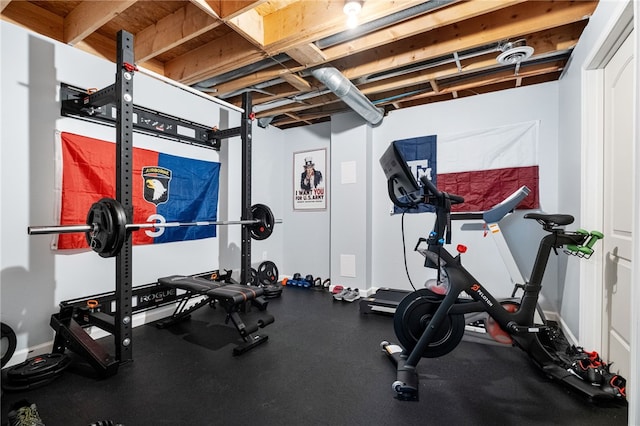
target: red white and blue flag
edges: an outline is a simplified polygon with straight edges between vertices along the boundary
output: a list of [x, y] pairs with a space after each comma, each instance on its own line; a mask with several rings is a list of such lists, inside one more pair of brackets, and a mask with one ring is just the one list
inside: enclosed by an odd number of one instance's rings
[[[180, 157], [134, 147], [133, 153], [132, 184], [133, 223], [144, 223], [153, 221], [180, 222], [211, 221], [217, 220], [220, 163]], [[84, 224], [91, 205], [102, 198], [115, 198], [116, 156], [116, 147], [114, 143], [65, 132], [57, 132], [57, 190], [59, 198], [58, 212], [60, 225], [73, 224]], [[132, 232], [133, 245], [160, 243], [216, 237], [216, 226], [193, 226], [189, 227], [172, 227]], [[60, 234], [53, 247], [59, 249], [73, 249], [88, 248], [84, 234]]]
[[427, 172], [441, 191], [463, 196], [466, 202], [454, 206], [451, 210], [471, 212], [488, 210], [506, 198], [524, 184], [532, 191], [517, 208], [522, 209], [532, 209], [539, 208], [538, 143], [538, 128], [539, 122], [535, 121], [451, 135], [430, 136], [396, 141], [397, 145], [418, 181]]

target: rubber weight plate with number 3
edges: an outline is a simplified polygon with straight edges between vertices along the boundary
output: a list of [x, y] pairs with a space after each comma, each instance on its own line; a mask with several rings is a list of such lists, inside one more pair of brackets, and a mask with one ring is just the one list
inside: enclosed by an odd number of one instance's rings
[[123, 246], [127, 236], [126, 231], [127, 219], [125, 211], [122, 205], [114, 199], [107, 198], [103, 198], [91, 206], [87, 215], [86, 223], [90, 225], [97, 224], [94, 229], [85, 233], [87, 242], [92, 250], [96, 252], [102, 257], [111, 257], [116, 256]]

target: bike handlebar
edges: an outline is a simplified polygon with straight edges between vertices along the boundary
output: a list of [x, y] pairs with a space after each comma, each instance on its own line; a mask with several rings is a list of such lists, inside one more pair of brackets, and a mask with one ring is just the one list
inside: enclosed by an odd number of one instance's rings
[[424, 187], [434, 196], [439, 199], [445, 198], [445, 193], [451, 202], [451, 204], [458, 204], [464, 202], [464, 198], [460, 196], [453, 194], [446, 193], [440, 191], [438, 189], [433, 183], [427, 176], [421, 176], [420, 180]]

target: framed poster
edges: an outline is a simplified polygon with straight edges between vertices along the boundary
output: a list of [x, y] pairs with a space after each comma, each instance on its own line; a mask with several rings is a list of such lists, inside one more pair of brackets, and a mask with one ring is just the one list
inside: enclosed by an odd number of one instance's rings
[[326, 149], [321, 149], [309, 151], [297, 152], [293, 154], [293, 175], [294, 189], [293, 206], [294, 210], [319, 210], [326, 209], [327, 191], [327, 186]]

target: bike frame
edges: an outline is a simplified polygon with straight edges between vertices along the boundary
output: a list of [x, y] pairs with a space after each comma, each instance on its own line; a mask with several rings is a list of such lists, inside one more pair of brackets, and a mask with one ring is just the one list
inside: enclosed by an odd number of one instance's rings
[[[514, 342], [533, 357], [538, 364], [542, 365], [553, 360], [553, 356], [546, 350], [537, 337], [537, 332], [546, 324], [535, 324], [534, 319], [538, 300], [542, 287], [542, 282], [551, 251], [566, 245], [582, 245], [588, 236], [581, 233], [567, 232], [561, 228], [545, 226], [545, 230], [551, 233], [541, 239], [537, 255], [529, 282], [524, 285], [524, 293], [520, 299], [518, 309], [514, 312], [508, 311], [462, 264], [460, 255], [453, 256], [444, 246], [450, 239], [448, 233], [452, 201], [459, 202], [458, 197], [438, 191], [430, 182], [424, 184], [428, 192], [426, 202], [436, 208], [436, 221], [428, 240], [428, 248], [425, 252], [425, 266], [433, 268], [442, 268], [447, 274], [449, 281], [449, 290], [431, 319], [429, 324], [404, 362], [405, 369], [414, 369], [447, 315], [464, 314], [476, 312], [486, 312], [506, 331], [510, 334]], [[459, 294], [466, 292], [473, 300], [460, 299]]]

